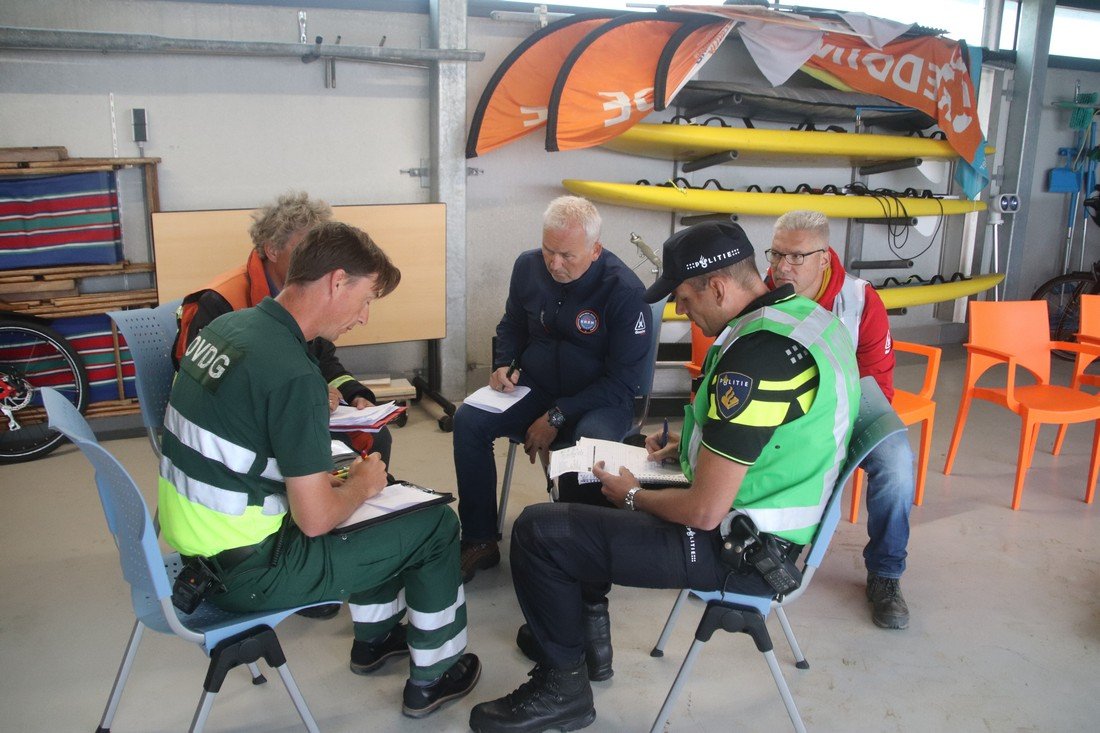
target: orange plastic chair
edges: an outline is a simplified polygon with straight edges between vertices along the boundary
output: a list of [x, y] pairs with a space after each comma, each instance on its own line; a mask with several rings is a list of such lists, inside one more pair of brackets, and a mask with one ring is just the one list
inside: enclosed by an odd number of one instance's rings
[[[1012, 510], [1019, 510], [1026, 472], [1031, 463], [1040, 426], [1044, 424], [1063, 424], [1096, 421], [1085, 501], [1091, 503], [1100, 466], [1100, 397], [1073, 388], [1050, 384], [1050, 351], [1055, 349], [1100, 355], [1100, 346], [1050, 341], [1047, 305], [1044, 301], [1019, 301], [985, 302], [971, 301], [970, 306], [970, 340], [966, 345], [968, 356], [963, 393], [944, 468], [945, 476], [951, 472], [972, 399], [984, 399], [1007, 408], [1021, 416], [1022, 423], [1012, 504]], [[978, 387], [977, 381], [989, 368], [1003, 363], [1008, 365], [1005, 387]], [[1031, 385], [1016, 385], [1017, 366], [1024, 368], [1034, 376], [1038, 383]]]
[[[922, 423], [917, 469], [914, 505], [922, 505], [930, 455], [936, 405], [932, 398], [937, 381], [942, 351], [936, 347], [894, 340], [893, 347], [895, 351], [917, 354], [927, 358], [923, 382], [917, 393], [896, 389], [891, 404], [906, 427]], [[864, 471], [858, 468], [853, 475], [849, 521], [855, 524], [859, 518]]]
[[[1100, 346], [1100, 295], [1082, 295], [1079, 302], [1079, 330], [1074, 338], [1079, 343]], [[1100, 374], [1088, 374], [1084, 371], [1094, 360], [1098, 358], [1096, 354], [1080, 353], [1076, 354], [1074, 372], [1071, 385], [1074, 389], [1083, 386], [1100, 386]], [[1064, 424], [1059, 428], [1053, 451], [1054, 455], [1059, 455], [1067, 428]]]
[[715, 341], [715, 338], [706, 336], [693, 321], [690, 326], [691, 334], [691, 361], [686, 363], [685, 366], [692, 380], [698, 379], [702, 374], [703, 365], [708, 351]]

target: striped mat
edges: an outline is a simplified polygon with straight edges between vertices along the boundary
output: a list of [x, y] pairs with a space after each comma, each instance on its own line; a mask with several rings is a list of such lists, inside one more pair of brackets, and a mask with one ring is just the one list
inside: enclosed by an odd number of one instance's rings
[[[67, 338], [82, 360], [89, 382], [89, 403], [119, 399], [118, 381], [110, 318], [106, 314], [80, 317], [55, 319], [51, 324], [52, 328]], [[120, 357], [125, 397], [136, 397], [134, 365], [129, 351], [120, 333]]]
[[0, 178], [0, 270], [74, 264], [106, 264], [121, 260], [121, 234], [116, 180], [114, 172], [88, 172], [25, 178]]

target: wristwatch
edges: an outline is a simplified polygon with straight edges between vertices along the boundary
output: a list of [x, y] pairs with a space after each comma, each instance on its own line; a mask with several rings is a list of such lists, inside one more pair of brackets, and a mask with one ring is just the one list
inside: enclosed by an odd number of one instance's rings
[[556, 405], [548, 411], [547, 416], [550, 426], [559, 429], [566, 423], [566, 418], [563, 412]]
[[632, 511], [636, 511], [635, 500], [635, 495], [639, 492], [643, 490], [641, 486], [637, 486], [632, 488], [626, 493], [624, 501], [625, 507]]

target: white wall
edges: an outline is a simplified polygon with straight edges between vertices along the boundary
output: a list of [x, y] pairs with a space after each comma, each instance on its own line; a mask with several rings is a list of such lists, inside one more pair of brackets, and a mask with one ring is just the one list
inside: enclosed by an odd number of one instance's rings
[[[260, 205], [289, 188], [301, 188], [334, 204], [421, 202], [429, 200], [418, 180], [398, 172], [429, 157], [427, 70], [338, 61], [336, 89], [324, 89], [321, 64], [290, 59], [0, 51], [0, 146], [66, 145], [73, 156], [104, 156], [116, 154], [135, 156], [128, 120], [131, 107], [144, 107], [149, 114], [150, 138], [145, 154], [162, 158], [159, 193], [165, 210], [239, 208]], [[548, 155], [538, 134], [468, 162], [484, 174], [468, 178], [467, 283], [450, 283], [467, 297], [469, 385], [485, 380], [493, 330], [502, 311], [511, 264], [517, 253], [539, 244], [541, 212], [550, 199], [561, 194], [560, 179], [570, 177], [618, 181], [665, 180], [673, 174], [672, 164], [594, 149]], [[9, 26], [144, 33], [193, 38], [295, 42], [298, 37], [297, 10], [290, 8], [125, 0], [76, 3], [64, 0], [4, 0], [2, 23]], [[309, 9], [307, 34], [352, 45], [376, 45], [384, 34], [387, 48], [427, 47], [428, 17], [415, 14]], [[1032, 214], [1023, 276], [1036, 285], [1059, 269], [1065, 217], [1064, 196], [1037, 193]], [[486, 52], [485, 60], [468, 65], [468, 115], [500, 61], [535, 28], [531, 24], [469, 18], [469, 48]], [[628, 237], [635, 231], [656, 249], [674, 228], [672, 215], [604, 205], [604, 245], [631, 264], [641, 263]], [[696, 184], [716, 176], [727, 186], [849, 182], [848, 169], [767, 169], [726, 166], [693, 174]], [[356, 348], [344, 361], [357, 370], [406, 372], [424, 365], [422, 343]], [[1056, 164], [1055, 149], [1073, 139], [1065, 129], [1066, 113], [1049, 110], [1044, 116], [1041, 148], [1050, 158], [1036, 166], [1043, 172]], [[1054, 71], [1047, 83], [1047, 99], [1068, 98], [1077, 77], [1086, 91], [1100, 89], [1100, 75]], [[758, 263], [770, 240], [770, 220], [756, 217], [740, 221], [758, 248]], [[863, 256], [876, 259], [889, 256], [882, 229], [869, 227]], [[927, 185], [915, 172], [877, 176], [871, 183], [896, 187]], [[940, 271], [938, 243], [910, 270], [926, 277]], [[703, 74], [746, 76], [745, 67], [719, 57]], [[895, 327], [935, 323], [930, 305], [895, 320]], [[926, 240], [914, 235], [902, 251], [919, 252]], [[846, 227], [834, 223], [834, 241], [843, 245]], [[114, 98], [116, 135], [113, 139], [110, 96]], [[865, 272], [876, 282], [891, 272]], [[645, 264], [638, 270], [644, 281], [651, 280]]]

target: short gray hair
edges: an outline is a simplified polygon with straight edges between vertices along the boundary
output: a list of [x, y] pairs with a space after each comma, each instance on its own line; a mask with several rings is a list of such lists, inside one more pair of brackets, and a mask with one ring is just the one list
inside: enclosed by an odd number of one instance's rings
[[560, 231], [578, 225], [583, 228], [585, 234], [586, 250], [591, 251], [600, 237], [602, 222], [600, 215], [595, 206], [589, 200], [579, 197], [566, 195], [556, 198], [550, 202], [543, 215], [543, 229], [548, 230]]
[[254, 222], [250, 229], [250, 234], [254, 247], [261, 259], [266, 259], [264, 248], [266, 244], [271, 244], [275, 251], [281, 251], [286, 245], [292, 235], [304, 229], [311, 229], [318, 224], [330, 221], [333, 214], [330, 206], [322, 200], [311, 199], [307, 193], [290, 191], [282, 195], [272, 204], [267, 205], [252, 215]]
[[816, 234], [825, 244], [829, 243], [830, 234], [828, 217], [818, 211], [806, 210], [796, 210], [785, 213], [776, 220], [773, 229], [773, 233], [792, 231], [806, 231]]

